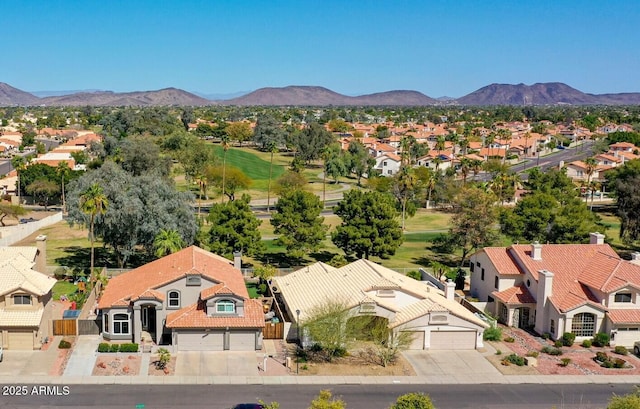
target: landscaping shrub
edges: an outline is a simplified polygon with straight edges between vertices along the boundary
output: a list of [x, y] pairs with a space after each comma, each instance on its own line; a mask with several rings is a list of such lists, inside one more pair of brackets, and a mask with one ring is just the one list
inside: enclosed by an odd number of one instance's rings
[[561, 349], [548, 346], [544, 346], [541, 350], [543, 353], [554, 356], [558, 356], [563, 354], [563, 352]]
[[70, 342], [63, 339], [64, 340], [61, 340], [58, 346], [59, 349], [67, 349], [71, 348], [71, 344]]
[[617, 346], [614, 348], [614, 352], [617, 354], [622, 355], [626, 355], [628, 354], [628, 350], [623, 346]]
[[531, 357], [536, 358], [539, 356], [539, 352], [537, 351], [529, 351], [526, 355], [527, 357]]
[[422, 277], [420, 272], [417, 270], [412, 270], [408, 272], [407, 271], [406, 276], [407, 276], [419, 281], [421, 281]]
[[582, 345], [582, 347], [586, 348], [590, 348], [592, 345], [592, 341], [587, 339], [588, 340], [583, 340]]
[[597, 347], [604, 347], [608, 345], [609, 344], [610, 338], [608, 334], [604, 333], [598, 333], [594, 336], [592, 344]]
[[610, 360], [609, 359], [608, 355], [604, 352], [597, 352], [596, 355], [595, 360], [599, 362], [604, 362], [608, 360]]
[[504, 341], [508, 343], [512, 343], [516, 341], [515, 340], [513, 337], [508, 337], [504, 338]]
[[109, 352], [110, 346], [108, 343], [100, 343], [98, 346], [98, 352], [103, 353]]
[[498, 327], [493, 327], [486, 329], [484, 332], [483, 339], [486, 341], [500, 341], [502, 338], [502, 329]]
[[136, 343], [124, 343], [126, 344], [121, 344], [119, 347], [119, 352], [138, 352], [138, 344]]
[[570, 332], [565, 332], [562, 336], [562, 342], [564, 346], [568, 346], [569, 347], [573, 345], [575, 341], [576, 335]]
[[542, 334], [542, 338], [546, 340], [549, 340], [551, 338], [551, 334], [547, 332], [546, 332]]
[[524, 357], [518, 356], [518, 355], [514, 353], [507, 356], [504, 360], [512, 364], [514, 364], [518, 366], [524, 366], [526, 362]]
[[257, 292], [262, 295], [266, 294], [267, 290], [267, 284], [263, 283], [258, 285]]
[[498, 355], [502, 355], [502, 351], [499, 349], [497, 349], [495, 354]]
[[109, 349], [109, 353], [110, 352], [114, 353], [119, 351], [119, 345], [117, 344], [111, 344]]
[[554, 346], [558, 348], [562, 347], [563, 345], [564, 347], [564, 344], [562, 340], [557, 340], [554, 342]]
[[622, 359], [618, 358], [613, 360], [614, 365], [612, 366], [615, 368], [625, 368], [626, 364], [626, 361]]
[[565, 367], [569, 365], [571, 361], [571, 358], [563, 358], [562, 357], [560, 366]]
[[618, 358], [613, 358], [609, 356], [603, 352], [597, 352], [594, 360], [599, 363], [601, 367], [608, 368], [618, 368], [618, 369], [626, 367], [626, 361], [622, 359]]

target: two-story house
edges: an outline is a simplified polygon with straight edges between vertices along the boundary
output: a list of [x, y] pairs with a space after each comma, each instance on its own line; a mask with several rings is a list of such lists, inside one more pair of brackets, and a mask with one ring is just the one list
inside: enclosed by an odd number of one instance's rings
[[609, 245], [604, 243], [604, 235], [592, 232], [589, 244], [546, 244], [514, 245], [507, 247], [487, 247], [477, 252], [470, 258], [471, 268], [471, 293], [481, 301], [487, 302], [487, 309], [498, 316], [502, 323], [515, 327], [532, 328], [539, 334], [548, 333], [552, 339], [560, 339], [565, 332], [573, 332], [578, 340], [590, 338], [599, 332], [609, 333], [615, 344], [630, 347], [636, 341], [640, 341], [640, 265], [621, 259]]
[[46, 243], [46, 236], [37, 236], [38, 247], [0, 247], [0, 345], [7, 349], [33, 350], [41, 347], [43, 339], [50, 335], [50, 329], [52, 289], [57, 280], [42, 273], [46, 267], [44, 247]]
[[126, 340], [139, 343], [143, 337], [158, 344], [172, 344], [178, 350], [257, 350], [262, 348], [262, 331], [265, 321], [262, 304], [258, 300], [250, 299], [239, 267], [228, 260], [197, 247], [192, 246], [115, 277], [109, 281], [99, 302], [102, 320], [102, 337], [107, 340]]

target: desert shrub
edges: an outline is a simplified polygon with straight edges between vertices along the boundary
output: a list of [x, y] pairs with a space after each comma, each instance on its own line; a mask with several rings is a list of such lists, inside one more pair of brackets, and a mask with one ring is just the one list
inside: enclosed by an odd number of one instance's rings
[[551, 338], [551, 334], [547, 332], [546, 332], [542, 334], [542, 338], [546, 340], [549, 340]]
[[613, 368], [613, 362], [608, 360], [601, 363], [601, 366], [605, 368]]
[[119, 351], [119, 345], [117, 344], [111, 344], [109, 349], [109, 353], [110, 352], [114, 353]]
[[518, 366], [524, 366], [526, 362], [525, 363], [525, 358], [520, 356], [516, 354], [510, 354], [504, 359], [507, 361], [512, 364], [514, 364]]
[[617, 354], [622, 355], [627, 355], [628, 353], [628, 351], [626, 347], [622, 346], [617, 346], [614, 348], [614, 352]]
[[119, 352], [138, 352], [138, 344], [136, 343], [124, 343], [126, 344], [121, 344], [119, 347]]
[[483, 339], [487, 341], [498, 341], [502, 339], [502, 332], [501, 328], [497, 327], [492, 327], [485, 330], [483, 335]]
[[543, 353], [554, 356], [558, 356], [563, 354], [563, 352], [561, 349], [553, 347], [548, 346], [544, 346], [541, 350]]
[[395, 403], [391, 405], [389, 409], [434, 409], [434, 406], [429, 396], [425, 394], [419, 393], [408, 393], [398, 397]]
[[563, 358], [562, 357], [560, 366], [564, 367], [568, 366], [571, 362], [571, 358]]
[[539, 356], [539, 352], [537, 351], [529, 351], [526, 355], [527, 357], [531, 357], [536, 358]]
[[169, 351], [165, 348], [159, 348], [157, 352], [158, 354], [158, 358], [156, 362], [155, 360], [155, 365], [157, 369], [164, 369], [171, 359], [171, 355]]
[[604, 347], [608, 345], [609, 344], [610, 338], [608, 334], [604, 333], [598, 333], [594, 336], [592, 344], [597, 347]]
[[554, 346], [558, 348], [562, 347], [563, 345], [564, 347], [564, 344], [562, 340], [557, 340], [554, 342]]
[[420, 281], [422, 278], [421, 273], [417, 270], [412, 270], [408, 272], [405, 275], [416, 280]]
[[110, 346], [108, 343], [100, 343], [98, 346], [98, 352], [102, 353], [109, 352]]
[[569, 347], [573, 345], [575, 341], [576, 335], [573, 333], [569, 332], [565, 332], [562, 336], [562, 342], [564, 346], [568, 346]]
[[626, 361], [622, 359], [618, 358], [613, 360], [613, 367], [616, 368], [624, 368], [626, 365]]
[[260, 283], [257, 288], [257, 292], [262, 295], [266, 294], [267, 288], [267, 284], [265, 283]]
[[67, 349], [71, 348], [71, 344], [70, 342], [63, 339], [63, 340], [60, 341], [58, 347], [60, 349]]
[[511, 343], [515, 342], [515, 339], [512, 337], [505, 337], [504, 340], [504, 342]]
[[582, 347], [586, 348], [590, 348], [592, 345], [592, 341], [587, 339], [582, 341]]
[[604, 352], [597, 352], [595, 358], [595, 360], [599, 362], [603, 362], [609, 360], [609, 359], [608, 355]]
[[499, 349], [497, 349], [495, 354], [498, 355], [502, 355], [502, 351]]

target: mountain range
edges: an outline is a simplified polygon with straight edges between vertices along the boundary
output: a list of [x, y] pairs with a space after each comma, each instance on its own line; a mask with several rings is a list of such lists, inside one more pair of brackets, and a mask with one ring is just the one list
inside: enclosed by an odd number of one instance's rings
[[[640, 93], [594, 94], [585, 93], [562, 83], [537, 83], [532, 85], [518, 84], [491, 84], [460, 98], [432, 98], [417, 91], [405, 90], [397, 90], [357, 96], [347, 96], [319, 86], [295, 86], [262, 88], [236, 98], [213, 100], [176, 88], [169, 88], [153, 91], [143, 91], [120, 93], [108, 91], [87, 91], [64, 93], [47, 92], [50, 96], [40, 97], [0, 82], [0, 106], [152, 106], [196, 106], [219, 105], [254, 106], [417, 106], [450, 105], [484, 106], [497, 105], [640, 105]], [[47, 93], [39, 91], [40, 96]]]

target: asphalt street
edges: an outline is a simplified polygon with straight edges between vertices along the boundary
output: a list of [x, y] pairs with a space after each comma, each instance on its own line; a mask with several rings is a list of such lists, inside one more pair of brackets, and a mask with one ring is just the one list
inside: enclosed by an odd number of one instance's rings
[[[305, 409], [321, 389], [330, 389], [334, 395], [342, 398], [347, 404], [347, 409], [387, 409], [399, 395], [411, 392], [429, 393], [437, 409], [470, 408], [484, 409], [489, 408], [504, 409], [508, 408], [547, 409], [554, 407], [568, 409], [572, 408], [589, 409], [604, 408], [613, 394], [623, 395], [633, 390], [633, 385], [619, 384], [544, 385], [534, 384], [485, 384], [481, 385], [245, 385], [69, 385], [66, 396], [62, 385], [48, 391], [39, 387], [34, 390], [32, 385], [26, 385], [27, 396], [16, 396], [7, 389], [8, 385], [2, 385], [3, 396], [0, 400], [0, 408], [101, 408], [112, 409], [121, 408], [134, 409], [196, 408], [217, 409], [229, 408], [238, 403], [255, 402], [259, 399], [269, 402], [277, 401], [282, 409]], [[39, 391], [48, 392], [38, 396]], [[58, 393], [63, 396], [50, 396]]]

